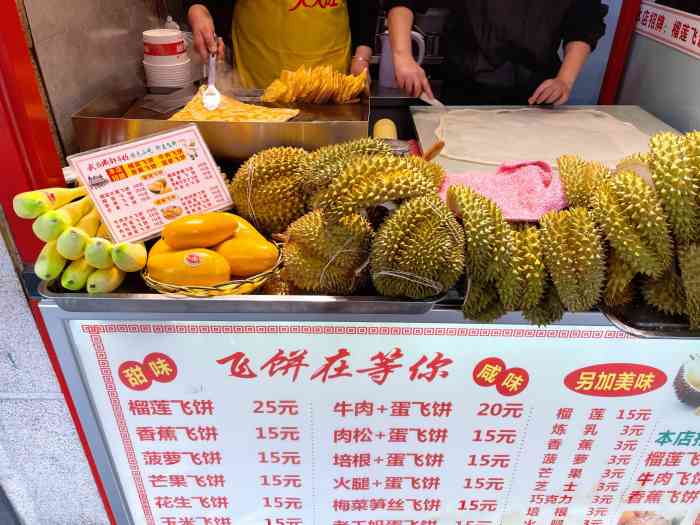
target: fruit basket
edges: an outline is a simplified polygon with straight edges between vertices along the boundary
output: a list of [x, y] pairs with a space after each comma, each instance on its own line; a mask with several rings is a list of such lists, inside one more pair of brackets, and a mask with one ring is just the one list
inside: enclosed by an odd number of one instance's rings
[[152, 289], [162, 294], [182, 296], [197, 298], [216, 297], [230, 295], [247, 295], [252, 293], [263, 285], [269, 279], [278, 272], [282, 264], [282, 251], [279, 249], [277, 261], [274, 266], [266, 271], [244, 279], [230, 280], [214, 286], [183, 286], [164, 283], [158, 281], [150, 276], [146, 268], [142, 273], [142, 277], [145, 283]]

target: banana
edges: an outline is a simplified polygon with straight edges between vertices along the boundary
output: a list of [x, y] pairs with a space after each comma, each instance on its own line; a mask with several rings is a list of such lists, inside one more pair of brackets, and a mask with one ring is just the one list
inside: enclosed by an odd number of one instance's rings
[[110, 241], [111, 242], [113, 240], [109, 232], [109, 231], [104, 223], [101, 223], [95, 235], [97, 237], [99, 237]]
[[74, 226], [82, 230], [90, 237], [95, 236], [101, 224], [101, 217], [97, 208], [93, 208], [92, 210], [80, 219], [80, 221]]
[[127, 272], [135, 272], [145, 268], [147, 257], [147, 252], [144, 243], [137, 243], [121, 242], [113, 246], [111, 253], [112, 259], [115, 265], [121, 270]]
[[66, 229], [57, 239], [57, 248], [60, 254], [68, 260], [75, 261], [83, 257], [85, 248], [88, 240], [95, 235], [100, 224], [100, 216], [97, 209], [93, 207], [93, 210], [83, 217], [77, 224]]
[[73, 291], [78, 291], [84, 288], [90, 275], [97, 270], [86, 262], [84, 258], [81, 258], [70, 263], [66, 268], [61, 277], [61, 285], [66, 289]]
[[98, 269], [110, 269], [114, 264], [111, 255], [112, 247], [112, 243], [108, 240], [98, 237], [92, 237], [87, 241], [84, 254], [85, 260], [92, 266]]
[[13, 200], [13, 208], [15, 212], [19, 217], [27, 219], [34, 219], [48, 211], [60, 208], [72, 201], [78, 198], [86, 195], [87, 191], [85, 187], [71, 188], [65, 188], [55, 187], [32, 191], [24, 192], [16, 195]]
[[57, 239], [59, 235], [68, 228], [78, 223], [78, 221], [92, 210], [93, 204], [89, 198], [85, 197], [56, 210], [51, 210], [39, 216], [34, 222], [32, 228], [36, 236], [43, 241], [48, 242]]
[[116, 267], [111, 267], [113, 268], [97, 270], [90, 275], [87, 280], [87, 289], [88, 293], [110, 293], [119, 287], [124, 280], [126, 273], [120, 270]]
[[56, 241], [49, 241], [42, 249], [34, 265], [35, 274], [42, 280], [52, 280], [57, 278], [63, 270], [66, 264], [66, 259], [59, 254], [56, 248]]

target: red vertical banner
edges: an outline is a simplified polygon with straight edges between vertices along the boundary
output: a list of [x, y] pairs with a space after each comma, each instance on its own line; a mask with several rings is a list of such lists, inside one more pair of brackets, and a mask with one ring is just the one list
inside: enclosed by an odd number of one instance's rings
[[600, 93], [599, 104], [604, 105], [611, 105], [616, 103], [618, 94], [627, 62], [630, 47], [641, 5], [641, 0], [623, 0], [623, 4], [621, 10], [610, 54], [606, 71]]

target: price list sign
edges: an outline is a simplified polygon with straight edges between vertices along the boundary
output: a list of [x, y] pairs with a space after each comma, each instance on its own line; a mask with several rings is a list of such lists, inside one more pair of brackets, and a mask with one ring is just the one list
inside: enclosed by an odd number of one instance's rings
[[136, 523], [155, 525], [561, 525], [698, 525], [700, 518], [700, 358], [696, 341], [636, 340], [612, 328], [492, 326], [293, 323], [105, 323], [72, 321], [71, 329], [90, 391], [124, 494]]
[[78, 178], [87, 190], [115, 242], [143, 240], [157, 236], [166, 224], [180, 217], [192, 214], [225, 209], [231, 206], [232, 202], [224, 180], [196, 126], [192, 124], [171, 131], [128, 142], [75, 155], [68, 158], [70, 164], [76, 171]]

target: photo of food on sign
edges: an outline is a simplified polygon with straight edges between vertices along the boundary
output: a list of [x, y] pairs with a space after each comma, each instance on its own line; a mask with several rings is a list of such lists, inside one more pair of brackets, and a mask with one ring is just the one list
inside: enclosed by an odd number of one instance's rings
[[685, 513], [679, 514], [662, 515], [652, 511], [624, 511], [621, 515], [616, 525], [681, 525], [685, 517]]

